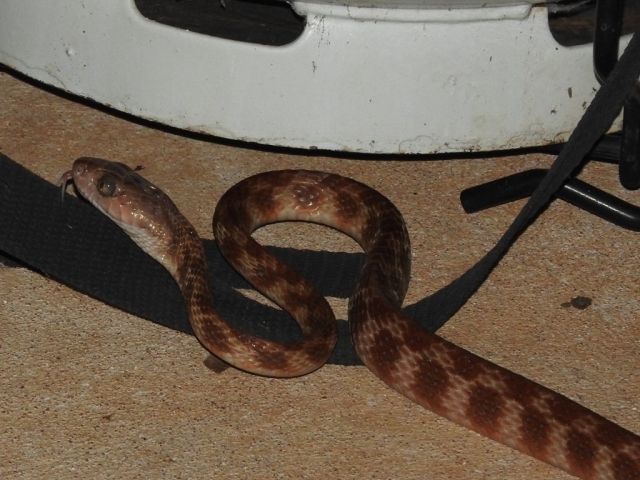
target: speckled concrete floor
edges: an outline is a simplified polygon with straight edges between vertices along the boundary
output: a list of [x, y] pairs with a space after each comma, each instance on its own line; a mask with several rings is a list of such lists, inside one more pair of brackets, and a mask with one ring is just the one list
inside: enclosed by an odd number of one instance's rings
[[[567, 475], [437, 417], [390, 391], [363, 367], [326, 366], [310, 376], [291, 380], [266, 379], [230, 370], [217, 376], [202, 366], [204, 352], [194, 339], [117, 311], [30, 271], [0, 267], [0, 478], [156, 478], [561, 479]], [[441, 288], [476, 262], [496, 241], [522, 206], [521, 202], [471, 216], [464, 215], [457, 199], [460, 189], [529, 167], [549, 165], [551, 158], [539, 154], [493, 158], [408, 161], [311, 156], [285, 151], [275, 153], [169, 133], [123, 119], [48, 92], [0, 71], [0, 151], [52, 182], [79, 156], [97, 156], [145, 166], [144, 174], [166, 190], [204, 237], [211, 238], [210, 218], [217, 199], [228, 187], [248, 175], [268, 169], [301, 167], [327, 170], [352, 177], [376, 187], [395, 202], [406, 218], [413, 243], [414, 274], [407, 301], [411, 303]], [[525, 233], [471, 301], [440, 332], [461, 346], [563, 393], [632, 430], [640, 433], [640, 383], [636, 368], [640, 352], [638, 237], [563, 203], [555, 202]], [[323, 227], [279, 225], [257, 232], [261, 242], [302, 248], [355, 251], [353, 242]], [[633, 201], [638, 195], [620, 190], [612, 166], [590, 164], [582, 177]], [[561, 306], [580, 294], [594, 301], [585, 311]], [[345, 318], [346, 301], [330, 298], [339, 318]]]

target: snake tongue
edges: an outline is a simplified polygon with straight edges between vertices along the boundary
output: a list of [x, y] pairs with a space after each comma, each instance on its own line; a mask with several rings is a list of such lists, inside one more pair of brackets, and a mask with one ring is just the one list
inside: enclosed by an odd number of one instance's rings
[[71, 170], [64, 172], [59, 179], [56, 184], [59, 187], [61, 187], [61, 197], [63, 201], [64, 199], [64, 195], [67, 185], [69, 181], [73, 181], [73, 175]]

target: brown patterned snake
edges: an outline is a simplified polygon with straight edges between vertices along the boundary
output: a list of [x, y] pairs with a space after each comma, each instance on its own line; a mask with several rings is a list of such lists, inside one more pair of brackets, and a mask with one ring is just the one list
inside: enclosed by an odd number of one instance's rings
[[326, 301], [305, 281], [258, 245], [249, 234], [262, 225], [279, 221], [300, 220], [332, 226], [355, 239], [366, 252], [366, 261], [348, 306], [353, 345], [364, 364], [384, 382], [413, 401], [457, 423], [584, 479], [640, 479], [640, 438], [561, 395], [483, 359], [417, 326], [399, 310], [408, 286], [410, 271], [410, 250], [408, 234], [400, 213], [384, 196], [359, 182], [331, 174], [307, 171], [281, 171], [264, 173], [245, 179], [225, 193], [216, 208], [213, 221], [215, 237], [226, 259], [256, 288], [295, 317], [304, 334], [301, 342], [281, 344], [252, 337], [227, 324], [213, 309], [213, 299], [208, 283], [204, 252], [197, 233], [166, 195], [126, 166], [102, 160], [82, 158], [59, 180], [63, 186], [72, 179], [81, 194], [124, 229], [143, 250], [167, 268], [181, 287], [195, 335], [207, 350], [223, 361], [246, 371], [272, 376], [293, 376], [306, 374], [323, 365], [334, 347], [336, 335], [334, 317]]

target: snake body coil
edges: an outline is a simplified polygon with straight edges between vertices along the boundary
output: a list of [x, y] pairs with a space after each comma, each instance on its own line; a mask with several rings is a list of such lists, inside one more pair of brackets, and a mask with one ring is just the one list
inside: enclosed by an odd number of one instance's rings
[[62, 185], [72, 179], [80, 193], [124, 229], [140, 247], [167, 268], [181, 288], [195, 335], [207, 350], [221, 360], [243, 370], [269, 376], [295, 376], [311, 372], [326, 362], [336, 342], [335, 318], [326, 301], [306, 281], [266, 251], [250, 235], [257, 227], [274, 222], [296, 220], [328, 225], [354, 238], [363, 248], [367, 257], [348, 307], [352, 341], [363, 363], [390, 387], [419, 404], [463, 426], [584, 479], [640, 480], [640, 437], [551, 390], [481, 358], [425, 330], [406, 317], [400, 308], [408, 286], [410, 274], [410, 246], [407, 230], [399, 212], [382, 194], [356, 181], [332, 174], [302, 170], [268, 172], [245, 179], [225, 193], [216, 208], [213, 221], [214, 234], [224, 256], [253, 286], [295, 317], [304, 334], [300, 342], [278, 343], [250, 336], [226, 323], [214, 310], [204, 253], [197, 233], [165, 194], [124, 165], [99, 159], [81, 158], [61, 178]]

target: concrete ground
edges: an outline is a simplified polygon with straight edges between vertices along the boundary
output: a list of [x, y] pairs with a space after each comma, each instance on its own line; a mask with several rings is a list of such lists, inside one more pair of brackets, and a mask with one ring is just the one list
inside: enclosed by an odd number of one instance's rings
[[[192, 337], [163, 328], [109, 307], [24, 268], [0, 268], [0, 479], [56, 478], [161, 478], [554, 479], [570, 478], [563, 473], [455, 425], [409, 402], [386, 387], [363, 367], [327, 366], [306, 377], [288, 380], [262, 378], [231, 370], [216, 375], [201, 365], [206, 354]], [[61, 97], [0, 70], [0, 151], [53, 183], [79, 156], [96, 156], [145, 167], [144, 175], [166, 190], [203, 236], [211, 239], [210, 220], [216, 201], [227, 188], [248, 175], [269, 169], [288, 168], [322, 169], [355, 178], [380, 190], [397, 205], [406, 218], [413, 245], [413, 278], [407, 300], [409, 304], [443, 287], [475, 263], [497, 241], [522, 206], [521, 202], [466, 216], [457, 197], [463, 188], [531, 167], [549, 165], [553, 158], [540, 154], [450, 159], [349, 158], [264, 150], [164, 131]], [[558, 200], [526, 231], [470, 302], [439, 331], [444, 337], [480, 355], [565, 394], [631, 430], [640, 432], [638, 360], [640, 352], [638, 237]], [[307, 225], [278, 225], [262, 229], [256, 236], [266, 244], [331, 251], [358, 251], [352, 241], [331, 230]], [[620, 189], [613, 166], [591, 163], [580, 177], [633, 202], [638, 196]], [[582, 311], [566, 304], [577, 295], [591, 298], [592, 304]], [[346, 300], [330, 299], [339, 318], [346, 318]]]

